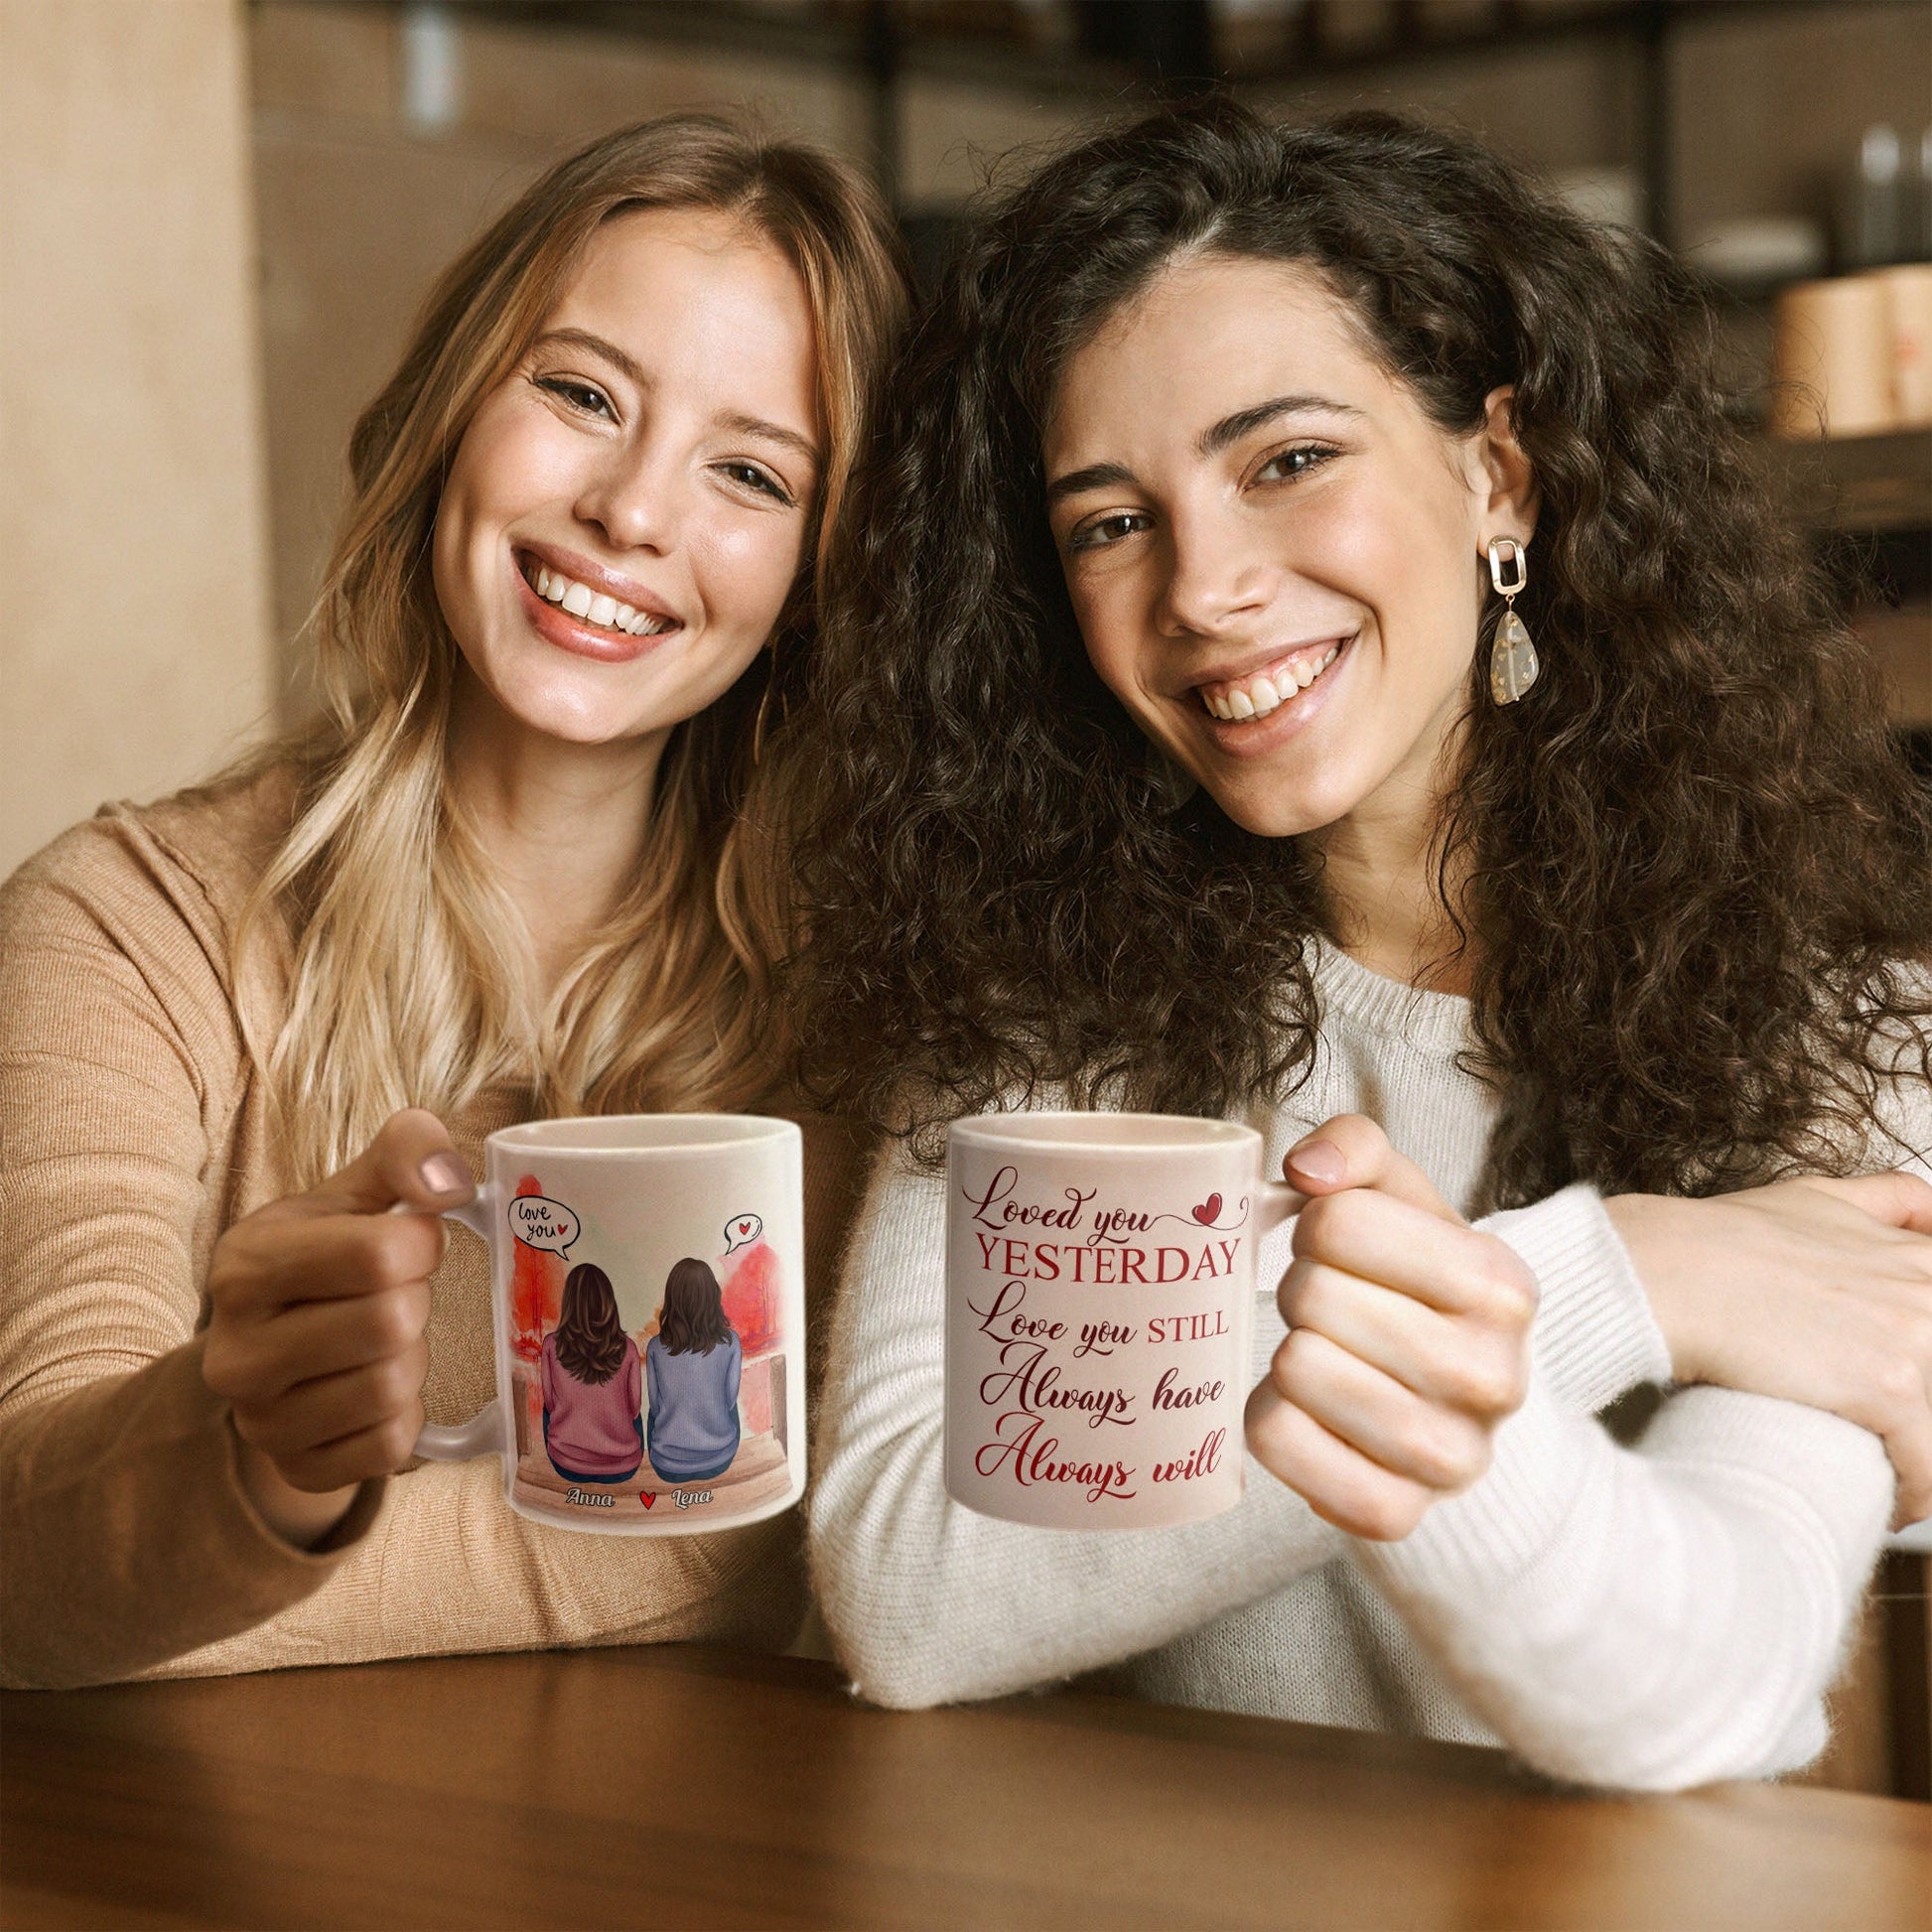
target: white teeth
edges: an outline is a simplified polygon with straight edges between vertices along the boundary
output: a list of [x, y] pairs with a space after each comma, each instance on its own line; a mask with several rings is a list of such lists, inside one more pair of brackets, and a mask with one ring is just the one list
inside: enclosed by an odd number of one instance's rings
[[672, 620], [648, 615], [539, 564], [535, 565], [532, 586], [538, 595], [574, 616], [601, 626], [618, 629], [632, 635], [658, 635], [674, 627]]
[[1200, 690], [1202, 704], [1214, 716], [1227, 722], [1265, 716], [1309, 686], [1339, 656], [1341, 644], [1330, 646], [1318, 660], [1303, 658], [1286, 665], [1271, 678], [1261, 673], [1216, 692]]

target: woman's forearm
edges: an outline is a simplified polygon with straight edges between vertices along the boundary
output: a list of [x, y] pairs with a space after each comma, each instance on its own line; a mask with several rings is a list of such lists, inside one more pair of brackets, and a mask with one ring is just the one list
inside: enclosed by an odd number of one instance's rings
[[378, 1510], [383, 1484], [365, 1484], [305, 1549], [281, 1533], [256, 1507], [243, 1487], [226, 1410], [201, 1380], [199, 1339], [171, 1351], [131, 1374], [107, 1377], [14, 1410], [0, 1431], [0, 1680], [10, 1686], [57, 1687], [122, 1679], [249, 1628], [302, 1600], [329, 1580]]

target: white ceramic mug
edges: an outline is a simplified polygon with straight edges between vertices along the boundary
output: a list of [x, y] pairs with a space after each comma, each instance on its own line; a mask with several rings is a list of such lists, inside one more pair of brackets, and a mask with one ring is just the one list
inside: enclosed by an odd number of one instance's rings
[[497, 1396], [465, 1425], [425, 1427], [416, 1454], [444, 1461], [499, 1453], [510, 1508], [560, 1527], [638, 1535], [689, 1533], [759, 1520], [794, 1504], [805, 1482], [802, 1143], [794, 1123], [754, 1116], [692, 1114], [590, 1117], [525, 1123], [487, 1137], [484, 1176], [474, 1201], [448, 1215], [482, 1237], [489, 1248]]
[[951, 1497], [986, 1515], [1054, 1528], [1147, 1528], [1200, 1519], [1234, 1506], [1243, 1492], [1243, 1414], [1250, 1387], [1250, 1340], [1259, 1239], [1300, 1207], [1302, 1195], [1262, 1174], [1263, 1140], [1252, 1128], [1221, 1121], [1128, 1113], [1017, 1113], [956, 1121], [949, 1130], [945, 1483]]

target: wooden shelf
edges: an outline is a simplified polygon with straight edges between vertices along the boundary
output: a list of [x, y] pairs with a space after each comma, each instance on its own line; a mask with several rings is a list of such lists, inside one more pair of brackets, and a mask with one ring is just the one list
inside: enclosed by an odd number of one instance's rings
[[1853, 629], [1870, 652], [1871, 660], [1887, 685], [1892, 719], [1900, 727], [1922, 731], [1932, 727], [1932, 605], [1919, 604], [1892, 610], [1874, 610], [1853, 613]]
[[1775, 445], [1795, 512], [1809, 525], [1822, 531], [1850, 534], [1925, 530], [1932, 542], [1932, 429], [1811, 442], [1781, 442]]

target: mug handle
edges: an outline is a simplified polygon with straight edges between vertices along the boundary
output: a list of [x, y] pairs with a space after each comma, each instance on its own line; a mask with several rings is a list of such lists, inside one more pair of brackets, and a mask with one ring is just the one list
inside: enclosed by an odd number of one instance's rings
[[[504, 1451], [506, 1447], [501, 1400], [494, 1398], [467, 1422], [454, 1426], [426, 1423], [415, 1445], [412, 1454], [424, 1460], [457, 1461]], [[480, 1187], [471, 1202], [442, 1211], [442, 1218], [460, 1223], [489, 1245], [491, 1220], [487, 1187]], [[422, 1212], [399, 1202], [392, 1212]]]
[[1307, 1203], [1308, 1197], [1285, 1181], [1265, 1180], [1260, 1183], [1257, 1211], [1256, 1237], [1266, 1234], [1298, 1214]]

